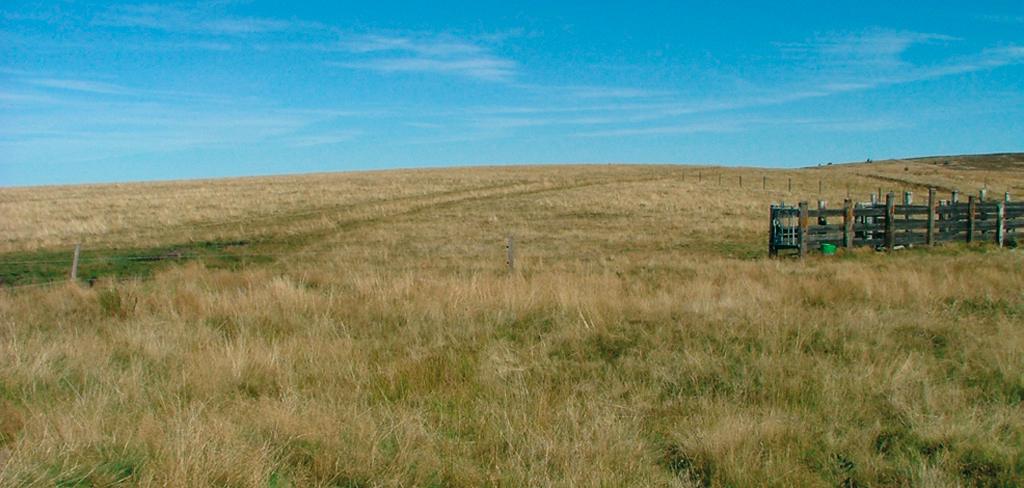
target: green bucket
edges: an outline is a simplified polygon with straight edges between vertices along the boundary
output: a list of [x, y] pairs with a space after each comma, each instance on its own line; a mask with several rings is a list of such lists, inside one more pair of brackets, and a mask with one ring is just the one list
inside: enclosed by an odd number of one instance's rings
[[836, 246], [832, 244], [824, 243], [822, 243], [821, 246], [822, 253], [827, 255], [830, 254], [834, 254], [836, 250]]

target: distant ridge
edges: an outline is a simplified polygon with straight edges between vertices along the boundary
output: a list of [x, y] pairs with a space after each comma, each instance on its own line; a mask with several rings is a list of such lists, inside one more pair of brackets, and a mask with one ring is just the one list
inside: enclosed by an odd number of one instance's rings
[[945, 165], [953, 168], [971, 170], [1000, 171], [1015, 171], [1024, 170], [1024, 153], [996, 153], [990, 154], [950, 156], [938, 156], [896, 159], [888, 160], [895, 162], [908, 162]]

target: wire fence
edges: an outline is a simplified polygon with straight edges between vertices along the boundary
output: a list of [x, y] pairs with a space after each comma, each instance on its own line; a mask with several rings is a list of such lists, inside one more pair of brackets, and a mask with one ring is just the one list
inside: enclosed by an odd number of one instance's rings
[[[110, 263], [138, 263], [183, 262], [199, 260], [235, 260], [249, 258], [270, 258], [275, 259], [294, 256], [315, 256], [322, 255], [324, 251], [299, 251], [295, 252], [243, 253], [183, 253], [171, 255], [167, 253], [160, 254], [78, 257], [78, 266], [84, 265]], [[28, 289], [60, 285], [74, 281], [70, 277], [74, 264], [74, 259], [70, 257], [66, 259], [53, 259], [6, 261], [0, 261], [0, 266], [22, 266], [45, 265], [66, 267], [68, 271], [68, 277], [60, 279], [49, 279], [43, 282], [18, 284], [14, 283], [4, 283], [0, 279], [0, 290]], [[104, 276], [122, 281], [137, 280], [148, 281], [152, 276], [142, 275], [120, 276]]]
[[[685, 173], [675, 176], [683, 181], [694, 181], [704, 184], [715, 184], [755, 190], [792, 192], [809, 190], [812, 186], [820, 195], [826, 190], [835, 190], [822, 179], [808, 183], [806, 177], [795, 181], [792, 176], [772, 177], [765, 175], [752, 177], [748, 173], [746, 182], [743, 174], [738, 174], [734, 171], [713, 170], [709, 168]], [[274, 259], [295, 256], [321, 256], [325, 251], [220, 253], [214, 252], [192, 253], [169, 249], [159, 254], [87, 256], [80, 256], [77, 260], [80, 265], [93, 265], [115, 263], [169, 262], [203, 260], [230, 260], [267, 258]], [[301, 210], [282, 214], [250, 216], [205, 222], [194, 222], [171, 226], [175, 228], [187, 225], [192, 228], [243, 226], [269, 220], [278, 220], [282, 218], [298, 219], [327, 215], [369, 204], [385, 204], [386, 200], [370, 200], [351, 204], [332, 205], [314, 210]], [[19, 284], [7, 283], [0, 277], [0, 290], [23, 289], [61, 285], [72, 281], [70, 271], [74, 262], [70, 257], [65, 259], [27, 259], [15, 261], [0, 261], [0, 266], [66, 266], [69, 270], [68, 277], [63, 279], [50, 279], [44, 282]], [[896, 178], [858, 174], [858, 176], [880, 180], [906, 188], [923, 185]], [[402, 200], [437, 197], [438, 193], [403, 197]], [[128, 280], [135, 279], [151, 279], [144, 275], [118, 277], [114, 275], [109, 277]], [[845, 183], [846, 194], [849, 198], [850, 185]], [[882, 194], [883, 187], [878, 187], [878, 195]], [[509, 257], [510, 270], [514, 267]], [[482, 189], [474, 188], [469, 191], [477, 191]]]

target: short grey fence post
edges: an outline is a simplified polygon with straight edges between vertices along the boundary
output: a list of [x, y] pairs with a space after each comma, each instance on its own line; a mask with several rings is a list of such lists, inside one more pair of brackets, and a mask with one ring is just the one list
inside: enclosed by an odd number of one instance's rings
[[508, 251], [508, 268], [510, 275], [515, 274], [515, 260], [514, 241], [514, 237], [510, 236], [508, 239], [508, 243], [507, 247]]
[[79, 261], [81, 246], [80, 244], [76, 244], [75, 251], [74, 251], [72, 267], [71, 272], [71, 281], [74, 282], [77, 280], [77, 273]]

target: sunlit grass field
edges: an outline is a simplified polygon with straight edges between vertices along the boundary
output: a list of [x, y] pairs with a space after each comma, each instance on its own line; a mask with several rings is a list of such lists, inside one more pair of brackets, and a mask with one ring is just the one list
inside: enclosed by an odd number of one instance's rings
[[[867, 201], [870, 194], [910, 191], [924, 199], [928, 187], [1024, 197], [1024, 166], [1018, 156], [890, 161], [789, 170], [671, 166], [549, 166], [439, 169], [116, 185], [0, 189], [0, 486], [346, 487], [363, 486], [1019, 486], [1024, 474], [1024, 265], [1021, 251], [983, 244], [911, 249], [885, 255], [868, 249], [803, 259], [767, 259], [768, 206], [786, 200]], [[66, 283], [72, 248], [83, 248], [78, 283]], [[515, 239], [515, 273], [507, 266], [509, 236]]]

